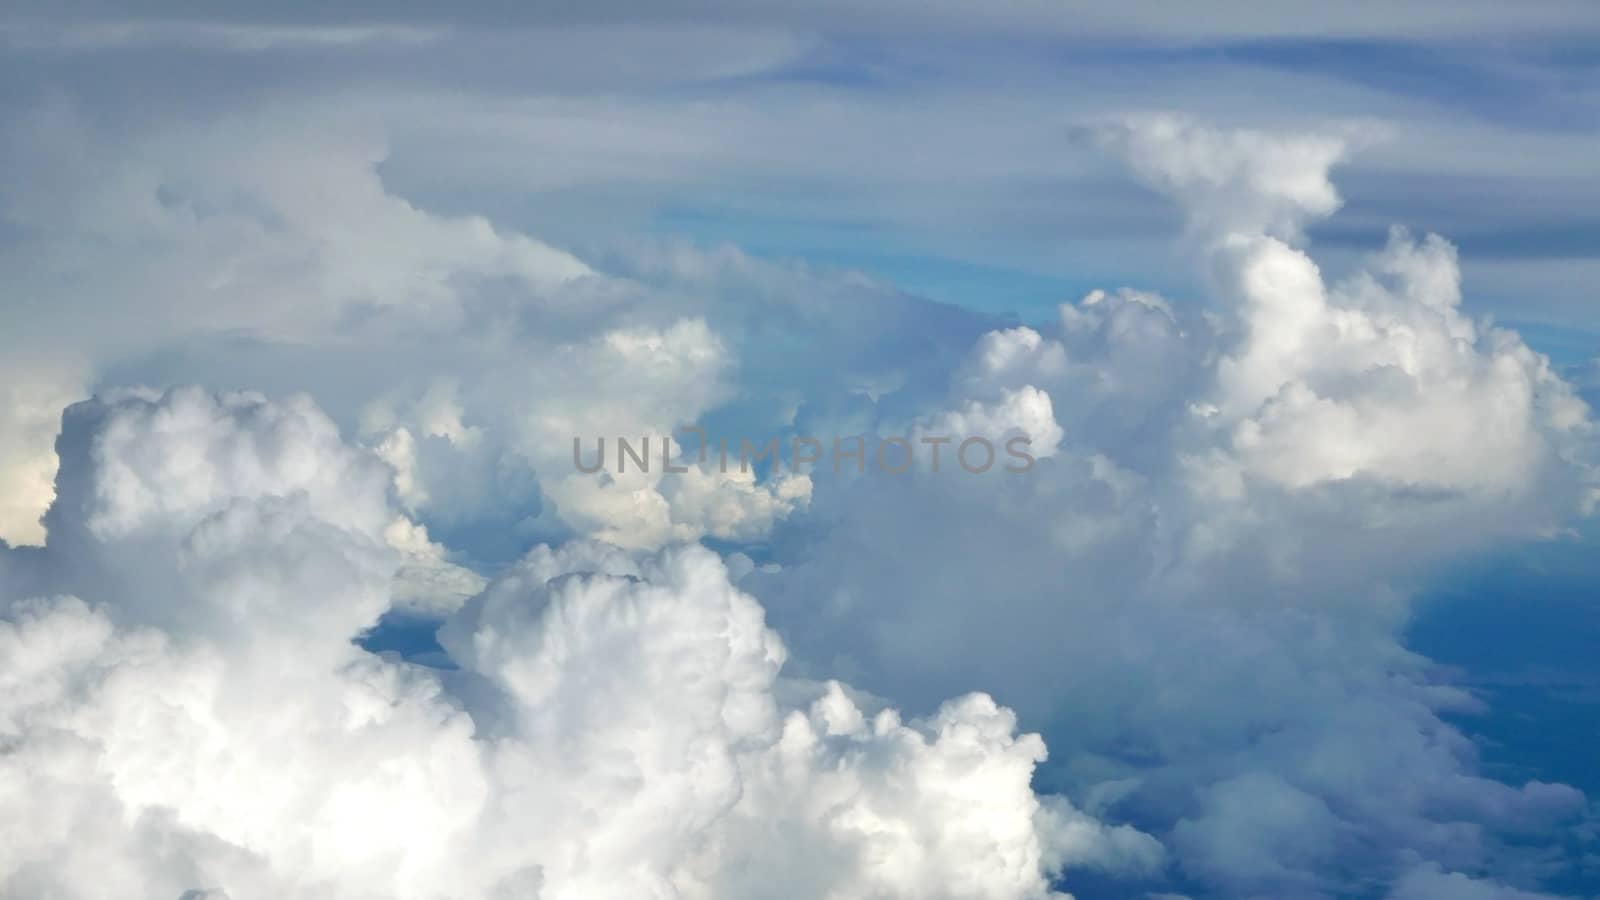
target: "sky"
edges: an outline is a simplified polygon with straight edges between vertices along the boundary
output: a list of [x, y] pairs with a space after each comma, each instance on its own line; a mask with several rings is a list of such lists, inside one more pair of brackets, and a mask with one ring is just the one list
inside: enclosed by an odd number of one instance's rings
[[[1600, 897], [1599, 442], [1600, 282], [1600, 12], [1585, 2], [1420, 4], [884, 3], [114, 3], [13, 1], [0, 11], [0, 898], [194, 900], [889, 900], [1516, 899]], [[772, 442], [778, 456], [742, 466], [739, 448]]]

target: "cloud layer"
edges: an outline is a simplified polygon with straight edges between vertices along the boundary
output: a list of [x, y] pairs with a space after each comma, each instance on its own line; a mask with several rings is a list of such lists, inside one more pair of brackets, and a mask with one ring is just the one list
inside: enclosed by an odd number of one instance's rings
[[1096, 823], [1059, 797], [1036, 797], [1028, 783], [1045, 745], [986, 695], [965, 695], [917, 722], [875, 702], [864, 709], [839, 682], [783, 687], [784, 645], [714, 553], [691, 546], [642, 556], [584, 541], [535, 549], [443, 624], [442, 640], [457, 669], [441, 672], [371, 655], [351, 642], [386, 609], [398, 555], [386, 542], [386, 471], [376, 457], [348, 448], [311, 403], [181, 391], [82, 404], [68, 412], [50, 544], [39, 553], [7, 552], [3, 732], [7, 750], [0, 884], [12, 896], [173, 896], [216, 889], [231, 897], [751, 897], [782, 890], [809, 896], [1043, 897], [1062, 866], [1153, 867], [1162, 854], [1152, 837]]
[[[1329, 260], [1312, 241], [1343, 206], [1334, 169], [1394, 129], [1346, 122], [1292, 129], [1219, 127], [1172, 115], [1071, 115], [1052, 139], [1000, 131], [1017, 157], [1079, 139], [1165, 205], [1195, 275], [1179, 292], [1107, 286], [1025, 322], [926, 301], [861, 273], [663, 237], [608, 234], [605, 208], [542, 232], [510, 223], [564, 221], [563, 193], [626, 182], [629, 202], [655, 203], [665, 184], [715, 192], [720, 178], [843, 180], [925, 230], [953, 215], [915, 181], [971, 172], [971, 159], [931, 149], [885, 164], [869, 139], [820, 160], [795, 135], [827, 124], [848, 143], [868, 110], [808, 93], [768, 110], [761, 76], [814, 58], [762, 16], [750, 29], [692, 37], [743, 54], [679, 53], [686, 83], [739, 85], [725, 105], [589, 95], [574, 36], [565, 95], [527, 99], [464, 87], [288, 92], [185, 116], [122, 119], [71, 99], [36, 103], [5, 126], [2, 153], [24, 177], [1, 187], [0, 266], [15, 297], [0, 322], [0, 682], [0, 895], [208, 898], [1036, 898], [1065, 896], [1536, 897], [1543, 881], [1574, 869], [1591, 826], [1588, 797], [1532, 773], [1494, 777], [1463, 722], [1485, 704], [1404, 642], [1420, 584], [1488, 548], [1561, 535], [1590, 512], [1597, 482], [1590, 410], [1547, 358], [1463, 304], [1463, 259], [1444, 237], [1396, 229], [1359, 259]], [[424, 22], [349, 32], [295, 20], [268, 30], [219, 23], [5, 32], [18, 52], [47, 57], [183, 45], [226, 55], [451, 43]], [[713, 439], [911, 441], [920, 448], [909, 472], [721, 468], [680, 431], [692, 425]], [[1027, 440], [1033, 467], [973, 474], [955, 465], [956, 442]], [[579, 472], [571, 449], [652, 437], [651, 470]], [[912, 92], [880, 110], [905, 150], [942, 147]], [[403, 655], [362, 649], [398, 621], [437, 636], [437, 647]], [[635, 69], [607, 74], [626, 87], [660, 78], [659, 36], [641, 32]], [[488, 215], [525, 189], [559, 211]], [[999, 163], [952, 195], [1026, 180]], [[937, 472], [920, 441], [953, 436]]]

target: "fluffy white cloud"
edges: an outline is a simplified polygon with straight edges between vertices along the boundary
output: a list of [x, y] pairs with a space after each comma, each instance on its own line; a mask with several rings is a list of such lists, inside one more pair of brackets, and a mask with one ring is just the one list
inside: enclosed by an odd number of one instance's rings
[[512, 418], [494, 433], [466, 423], [456, 381], [434, 381], [414, 400], [390, 396], [366, 408], [363, 426], [378, 453], [395, 469], [395, 489], [407, 508], [425, 517], [460, 522], [508, 506], [508, 488], [549, 522], [622, 546], [645, 549], [706, 536], [731, 539], [757, 539], [809, 500], [810, 482], [804, 474], [777, 473], [759, 482], [752, 468], [702, 453], [700, 441], [682, 430], [728, 396], [729, 350], [701, 319], [681, 319], [664, 328], [641, 327], [610, 329], [592, 338], [549, 348], [548, 358], [524, 361], [499, 376], [526, 384], [530, 390], [489, 399], [488, 414]]
[[0, 390], [0, 539], [15, 544], [42, 544], [45, 533], [40, 518], [52, 500], [57, 461], [52, 444], [59, 427], [60, 411], [83, 395], [85, 376], [77, 372], [51, 374], [60, 364], [52, 365], [19, 354], [7, 360]]
[[[719, 268], [753, 267], [739, 254], [678, 253], [672, 265], [691, 265], [687, 285], [649, 283], [677, 277], [656, 271], [603, 275], [571, 254], [477, 216], [441, 214], [418, 207], [389, 189], [377, 171], [387, 152], [377, 121], [316, 108], [227, 118], [186, 129], [117, 132], [64, 105], [39, 110], [4, 134], [11, 160], [35, 175], [28, 184], [5, 187], [6, 215], [25, 239], [0, 247], [0, 261], [29, 312], [5, 339], [23, 367], [9, 381], [0, 475], [10, 486], [0, 537], [37, 542], [52, 470], [53, 423], [64, 403], [81, 397], [109, 363], [134, 361], [134, 383], [209, 379], [251, 388], [318, 391], [346, 425], [357, 425], [396, 468], [401, 500], [439, 533], [489, 521], [522, 539], [591, 533], [639, 547], [702, 536], [757, 537], [803, 502], [803, 485], [771, 486], [707, 474], [680, 490], [657, 471], [646, 477], [589, 477], [573, 473], [570, 440], [669, 435], [735, 393], [728, 380], [739, 361], [706, 313], [738, 304], [742, 284], [704, 293]], [[58, 379], [49, 368], [21, 362], [23, 348], [38, 343], [34, 356], [87, 361]], [[82, 239], [97, 246], [93, 266], [73, 246]], [[663, 492], [702, 499], [675, 510]], [[176, 369], [149, 371], [149, 360], [170, 357]], [[773, 278], [757, 266], [752, 281]], [[799, 296], [810, 286], [784, 285]]]
[[1330, 215], [1342, 202], [1329, 177], [1329, 169], [1346, 155], [1349, 142], [1337, 135], [1276, 134], [1246, 129], [1228, 130], [1208, 128], [1181, 117], [1159, 114], [1133, 118], [1106, 127], [1099, 132], [1104, 142], [1125, 159], [1134, 172], [1181, 200], [1193, 227], [1207, 233], [1264, 232], [1278, 238], [1297, 237], [1306, 218]]
[[[818, 480], [815, 503], [834, 528], [776, 572], [748, 576], [803, 660], [856, 667], [858, 684], [893, 697], [924, 697], [959, 681], [985, 684], [1034, 719], [1054, 722], [1053, 745], [1077, 796], [1154, 827], [1194, 883], [1227, 896], [1340, 896], [1352, 875], [1430, 861], [1449, 871], [1478, 871], [1522, 835], [1581, 819], [1586, 801], [1576, 789], [1533, 781], [1513, 787], [1478, 775], [1474, 745], [1441, 717], [1477, 710], [1475, 701], [1401, 646], [1411, 590], [1432, 567], [1506, 536], [1547, 533], [1583, 511], [1594, 478], [1589, 413], [1566, 384], [1513, 334], [1474, 322], [1461, 312], [1455, 253], [1440, 239], [1397, 236], [1365, 269], [1330, 287], [1297, 240], [1307, 219], [1337, 207], [1326, 168], [1344, 152], [1340, 141], [1215, 132], [1181, 121], [1139, 119], [1116, 134], [1142, 176], [1177, 195], [1191, 213], [1191, 236], [1214, 276], [1210, 308], [1182, 310], [1148, 293], [1096, 293], [1062, 308], [1058, 330], [1007, 329], [984, 336], [955, 374], [956, 391], [992, 399], [1042, 392], [1061, 444], [1028, 478], [916, 477], [867, 483]], [[985, 561], [972, 567], [929, 563], [958, 558]]]
[[[996, 400], [989, 402], [970, 400], [958, 408], [935, 415], [925, 425], [926, 434], [918, 434], [917, 438], [944, 437], [957, 445], [974, 438], [981, 438], [993, 445], [1002, 445], [1010, 438], [1020, 436], [1028, 439], [1024, 449], [1035, 458], [1044, 458], [1055, 454], [1063, 432], [1054, 419], [1050, 395], [1030, 384], [1018, 389], [1003, 391]], [[984, 468], [988, 465], [981, 460], [974, 460], [970, 465], [975, 468]]]
[[93, 402], [69, 411], [49, 542], [41, 552], [0, 554], [4, 604], [0, 627], [0, 730], [8, 762], [0, 778], [0, 887], [8, 896], [138, 896], [319, 897], [747, 897], [758, 893], [813, 897], [1043, 898], [1064, 865], [1141, 870], [1161, 864], [1160, 846], [1127, 826], [1110, 828], [1029, 786], [1045, 745], [985, 694], [966, 695], [918, 722], [887, 708], [863, 708], [835, 681], [808, 700], [778, 689], [786, 650], [754, 600], [734, 587], [719, 557], [693, 546], [640, 557], [599, 543], [537, 548], [444, 623], [441, 640], [460, 670], [442, 672], [368, 654], [350, 641], [385, 610], [398, 555], [385, 541], [387, 470], [376, 458], [346, 445], [310, 403], [185, 391]]
[[[6, 351], [18, 369], [8, 372], [0, 476], [9, 487], [0, 538], [38, 542], [35, 520], [49, 502], [50, 443], [63, 401], [82, 399], [106, 362], [165, 348], [170, 341], [198, 332], [230, 332], [289, 342], [320, 342], [377, 317], [383, 329], [434, 329], [459, 323], [468, 286], [504, 282], [535, 293], [581, 278], [591, 271], [574, 257], [520, 234], [499, 232], [481, 217], [432, 216], [385, 190], [374, 168], [384, 149], [371, 130], [350, 122], [322, 131], [309, 148], [304, 133], [286, 120], [235, 122], [231, 126], [111, 136], [98, 130], [68, 105], [50, 105], [8, 124], [0, 140], [11, 164], [30, 172], [30, 179], [0, 188], [5, 219], [23, 238], [0, 247], [0, 260], [17, 303], [6, 310]], [[80, 361], [59, 375], [63, 360]]]
[[[582, 896], [749, 896], [786, 884], [799, 896], [1040, 896], [1059, 864], [1147, 874], [1164, 856], [1150, 836], [1100, 821], [1132, 821], [1164, 841], [1186, 888], [1227, 896], [1337, 896], [1362, 879], [1402, 892], [1511, 891], [1485, 876], [1519, 839], [1565, 827], [1583, 804], [1569, 787], [1483, 778], [1472, 743], [1443, 718], [1479, 707], [1400, 641], [1412, 588], [1427, 571], [1504, 538], [1559, 529], [1582, 504], [1591, 481], [1588, 414], [1537, 353], [1461, 311], [1459, 262], [1445, 242], [1402, 236], [1350, 278], [1327, 280], [1303, 241], [1308, 222], [1338, 207], [1328, 167], [1345, 156], [1345, 138], [1211, 130], [1180, 119], [1135, 119], [1104, 132], [1144, 180], [1180, 200], [1210, 277], [1209, 307], [1134, 290], [1090, 293], [1050, 323], [1011, 327], [909, 297], [864, 277], [666, 242], [571, 254], [516, 230], [404, 199], [381, 133], [419, 108], [406, 104], [352, 118], [334, 102], [273, 105], [129, 130], [57, 109], [8, 131], [7, 158], [32, 177], [6, 183], [0, 264], [22, 304], [5, 308], [4, 348], [85, 361], [48, 377], [17, 365], [0, 417], [0, 476], [18, 505], [0, 525], [23, 537], [48, 495], [54, 411], [94, 383], [193, 380], [311, 392], [330, 412], [250, 394], [114, 392], [69, 414], [48, 547], [0, 555], [5, 611], [5, 739], [20, 766], [4, 775], [8, 891], [102, 897], [111, 885], [145, 885], [154, 896]], [[550, 189], [650, 162], [661, 179], [727, 160], [770, 173], [811, 152], [787, 133], [855, 121], [820, 104], [764, 132], [766, 112], [614, 123], [608, 106], [452, 100], [438, 130], [464, 129], [451, 148], [505, 138], [462, 164]], [[916, 473], [903, 478], [770, 477], [695, 464], [687, 474], [645, 473], [573, 473], [571, 438], [659, 437], [689, 423], [732, 437], [899, 435], [915, 429], [1031, 436], [1039, 463], [1027, 477]], [[432, 672], [362, 652], [349, 641], [394, 610], [444, 617], [454, 671]], [[940, 701], [979, 686], [1051, 736], [1053, 776], [1079, 806], [1027, 789], [1043, 747], [992, 699]], [[751, 543], [731, 578], [707, 551], [636, 552], [699, 537]], [[924, 175], [971, 163], [929, 157], [940, 141], [876, 124], [905, 142]], [[700, 129], [733, 121], [749, 145], [723, 156]], [[904, 719], [834, 675], [931, 716]], [[880, 152], [861, 178], [896, 176]]]

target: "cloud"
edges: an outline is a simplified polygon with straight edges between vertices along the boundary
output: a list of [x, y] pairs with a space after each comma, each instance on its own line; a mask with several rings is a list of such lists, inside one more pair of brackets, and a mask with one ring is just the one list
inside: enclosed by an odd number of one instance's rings
[[[493, 6], [465, 8], [446, 17], [434, 10], [361, 3], [342, 13], [362, 21], [435, 25], [441, 21], [499, 28], [569, 26], [573, 24], [631, 22], [657, 26], [686, 21], [749, 21], [872, 34], [899, 28], [928, 36], [964, 29], [1009, 36], [1057, 34], [1127, 37], [1132, 34], [1151, 40], [1282, 37], [1286, 36], [1405, 37], [1432, 40], [1508, 32], [1526, 36], [1581, 32], [1592, 27], [1580, 3], [1554, 2], [1520, 15], [1508, 14], [1500, 5], [1480, 1], [1463, 3], [1454, 19], [1442, 23], [1415, 7], [1359, 4], [1347, 9], [1296, 1], [1268, 11], [1226, 9], [1211, 15], [1175, 13], [1159, 3], [1139, 2], [1112, 9], [1081, 3], [1042, 6], [1021, 0], [1000, 3], [983, 17], [961, 4], [945, 2], [917, 5], [893, 1], [871, 11], [832, 1], [797, 10], [780, 3], [731, 4], [720, 2], [698, 2], [668, 9], [626, 0], [612, 0], [575, 10], [562, 4], [535, 3], [509, 8]], [[66, 11], [46, 3], [24, 2], [14, 12], [21, 19], [110, 21], [149, 20], [172, 27], [173, 20], [196, 15], [187, 4], [156, 4], [143, 15], [131, 15], [119, 6], [99, 3], [76, 4]], [[267, 12], [245, 4], [207, 5], [202, 21], [238, 24], [241, 30], [279, 31], [284, 24], [326, 23], [330, 14], [313, 4], [288, 3]]]
[[22, 358], [20, 354], [7, 360], [4, 389], [0, 389], [0, 498], [0, 539], [20, 544], [42, 544], [45, 532], [40, 518], [52, 499], [57, 462], [52, 444], [59, 426], [60, 410], [78, 398], [86, 388], [86, 378], [80, 371], [59, 371], [60, 366]]
[[1193, 228], [1225, 238], [1236, 232], [1263, 232], [1278, 238], [1297, 237], [1305, 219], [1325, 217], [1338, 210], [1341, 201], [1329, 178], [1329, 169], [1347, 154], [1348, 141], [1336, 135], [1275, 134], [1245, 129], [1214, 130], [1167, 113], [1132, 118], [1103, 127], [1098, 134], [1102, 142], [1125, 159], [1132, 171], [1151, 184], [1181, 200]]
[[1437, 865], [1423, 863], [1403, 875], [1388, 896], [1393, 900], [1423, 900], [1427, 898], [1446, 896], [1463, 900], [1540, 900], [1554, 895], [1520, 890], [1469, 877], [1461, 873], [1441, 871]]
[[[8, 374], [0, 473], [22, 505], [0, 527], [36, 540], [60, 406], [100, 388], [65, 420], [48, 545], [0, 555], [7, 635], [6, 745], [19, 747], [3, 808], [49, 811], [0, 857], [14, 892], [96, 896], [118, 883], [172, 896], [620, 895], [753, 896], [790, 884], [798, 896], [1048, 896], [1055, 872], [1214, 896], [1335, 896], [1361, 889], [1516, 891], [1519, 845], [1580, 818], [1585, 798], [1563, 785], [1491, 779], [1461, 721], [1483, 704], [1402, 642], [1413, 592], [1430, 573], [1507, 540], [1554, 533], [1583, 511], [1593, 485], [1589, 414], [1542, 356], [1462, 306], [1460, 260], [1443, 239], [1397, 233], [1366, 262], [1341, 260], [1324, 241], [1343, 202], [1330, 174], [1367, 136], [1348, 127], [1223, 129], [1161, 116], [1118, 120], [1100, 133], [1145, 184], [1176, 200], [1204, 276], [1173, 286], [1156, 259], [1128, 251], [1157, 201], [1105, 182], [1065, 127], [1135, 102], [1115, 83], [1089, 100], [988, 103], [1008, 78], [1037, 77], [1027, 51], [966, 86], [983, 57], [828, 59], [871, 88], [819, 87], [791, 40], [759, 44], [729, 78], [719, 55], [648, 33], [617, 94], [598, 97], [582, 74], [530, 98], [528, 69], [422, 87], [311, 89], [260, 60], [261, 90], [175, 91], [178, 115], [109, 116], [110, 93], [47, 106], [6, 130], [7, 183], [1, 265], [26, 306], [5, 319]], [[1024, 235], [1059, 252], [1063, 223], [1096, 230], [1149, 285], [1088, 294], [1024, 325], [916, 299], [875, 278], [723, 247], [615, 235], [632, 223], [664, 228], [706, 212], [846, 223], [850, 251], [870, 255], [877, 226], [911, 227], [962, 260], [989, 255], [971, 222], [993, 223], [1010, 265]], [[1037, 465], [1026, 475], [917, 471], [902, 478], [724, 472], [574, 474], [571, 438], [658, 437], [687, 424], [727, 437], [890, 436], [935, 429], [1033, 438]], [[449, 669], [432, 671], [351, 645], [383, 615], [443, 619]], [[1438, 157], [1377, 148], [1400, 171], [1504, 171], [1509, 135], [1469, 123]], [[1224, 81], [1251, 99], [1250, 121], [1293, 119], [1261, 86], [1289, 76], [1204, 71], [1202, 85], [1174, 88], [1170, 69], [1152, 82], [1179, 99]], [[1289, 78], [1344, 109], [1367, 110], [1377, 94]], [[1375, 106], [1426, 132], [1432, 113], [1390, 98]], [[115, 389], [193, 381], [265, 392]], [[581, 247], [566, 219], [584, 219], [607, 238]], [[694, 540], [738, 545], [728, 571]], [[920, 64], [963, 88], [905, 83]], [[439, 36], [457, 55], [478, 58], [486, 45]], [[1143, 56], [1110, 70], [1117, 75], [1167, 64]], [[1059, 798], [1028, 788], [1043, 764]], [[683, 56], [716, 58], [666, 79]], [[1368, 184], [1353, 159], [1339, 186]]]
[[172, 46], [220, 49], [239, 52], [255, 52], [312, 47], [342, 47], [365, 43], [411, 45], [426, 45], [438, 36], [437, 30], [399, 26], [258, 26], [205, 22], [160, 21], [156, 22], [125, 21], [117, 23], [54, 25], [37, 22], [7, 23], [0, 27], [0, 34], [10, 46], [28, 49], [63, 49], [79, 51], [99, 51], [129, 47]]
[[[1507, 537], [1543, 534], [1584, 513], [1595, 461], [1587, 409], [1548, 364], [1513, 335], [1462, 315], [1455, 252], [1441, 239], [1396, 235], [1365, 269], [1329, 286], [1308, 252], [1286, 241], [1337, 204], [1325, 170], [1340, 155], [1332, 144], [1142, 121], [1121, 139], [1135, 145], [1135, 166], [1195, 212], [1190, 236], [1215, 280], [1208, 308], [1183, 308], [1140, 292], [1096, 293], [1062, 308], [1056, 330], [1005, 329], [983, 336], [952, 376], [953, 393], [1048, 397], [1060, 447], [1026, 478], [916, 475], [868, 482], [819, 478], [812, 503], [831, 523], [824, 537], [799, 543], [780, 571], [747, 576], [805, 663], [844, 667], [862, 687], [894, 697], [929, 697], [957, 682], [983, 683], [1047, 728], [1079, 800], [1112, 794], [1111, 809], [1161, 836], [1189, 880], [1221, 895], [1341, 896], [1353, 878], [1419, 857], [1452, 871], [1484, 866], [1521, 835], [1582, 817], [1582, 792], [1536, 781], [1510, 786], [1479, 775], [1473, 744], [1442, 717], [1476, 710], [1476, 702], [1400, 643], [1412, 590], [1432, 567]], [[1213, 190], [1245, 193], [1240, 208], [1212, 216]], [[984, 562], [966, 567], [928, 562], [958, 558]]]
[[735, 588], [718, 556], [693, 546], [640, 556], [591, 542], [537, 548], [446, 621], [440, 636], [458, 671], [441, 672], [366, 653], [350, 641], [385, 609], [398, 556], [384, 541], [386, 469], [375, 457], [342, 443], [310, 402], [184, 391], [98, 400], [69, 410], [49, 542], [39, 553], [0, 552], [0, 574], [30, 568], [38, 589], [6, 591], [0, 630], [0, 727], [9, 763], [0, 779], [0, 883], [7, 894], [94, 897], [131, 891], [142, 896], [317, 897], [745, 897], [782, 888], [793, 896], [1042, 898], [1063, 865], [1142, 871], [1161, 864], [1160, 845], [1130, 828], [1103, 826], [1058, 797], [1035, 796], [1029, 779], [1046, 752], [1038, 735], [1018, 734], [1015, 715], [980, 693], [949, 701], [927, 720], [907, 720], [891, 708], [862, 709], [836, 681], [797, 705], [778, 700], [785, 648], [754, 599]]
[[[20, 140], [37, 172], [50, 170], [45, 145], [62, 134], [112, 174], [80, 184], [61, 170], [56, 198], [19, 188], [12, 211], [36, 245], [6, 251], [21, 293], [51, 299], [10, 339], [80, 353], [98, 362], [156, 360], [171, 368], [116, 380], [159, 384], [196, 378], [237, 381], [254, 353], [266, 388], [343, 393], [343, 425], [359, 427], [398, 469], [402, 499], [442, 536], [504, 513], [506, 530], [524, 539], [590, 532], [644, 547], [698, 536], [755, 537], [805, 499], [804, 481], [778, 486], [700, 472], [685, 486], [657, 471], [644, 478], [575, 477], [570, 441], [669, 435], [729, 398], [737, 357], [726, 340], [791, 321], [820, 337], [854, 333], [831, 344], [862, 359], [871, 351], [874, 309], [834, 322], [803, 307], [823, 291], [843, 310], [857, 294], [885, 291], [856, 279], [789, 272], [730, 251], [711, 255], [683, 248], [669, 264], [639, 260], [640, 271], [611, 276], [522, 233], [498, 230], [480, 217], [429, 214], [386, 190], [374, 170], [383, 150], [357, 122], [331, 127], [311, 150], [255, 140], [264, 123], [202, 129], [191, 136], [144, 136], [154, 169], [134, 168], [92, 138], [79, 141], [77, 116], [58, 109]], [[32, 416], [8, 432], [7, 471], [19, 486], [7, 536], [37, 540], [49, 472], [53, 411], [96, 376], [74, 372], [68, 389], [36, 382], [49, 370], [35, 367], [32, 380], [16, 378], [11, 414]], [[55, 232], [92, 220], [102, 264], [85, 269]], [[757, 320], [738, 312], [739, 291], [760, 290], [788, 311]], [[745, 365], [744, 372], [780, 371], [799, 357], [792, 347]], [[130, 297], [122, 312], [98, 309], [98, 296]], [[686, 498], [677, 519], [657, 487]], [[92, 325], [74, 333], [66, 324], [93, 309]], [[905, 353], [868, 363], [896, 367]]]

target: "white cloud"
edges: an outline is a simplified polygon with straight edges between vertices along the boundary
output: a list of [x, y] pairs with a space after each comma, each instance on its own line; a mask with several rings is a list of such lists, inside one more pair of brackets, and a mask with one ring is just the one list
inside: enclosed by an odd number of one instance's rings
[[1339, 208], [1340, 199], [1329, 178], [1329, 169], [1348, 153], [1348, 141], [1335, 135], [1283, 135], [1245, 129], [1223, 130], [1208, 128], [1177, 116], [1162, 114], [1130, 118], [1100, 130], [1102, 141], [1125, 159], [1134, 173], [1181, 200], [1193, 226], [1215, 237], [1261, 231], [1278, 238], [1296, 238], [1306, 218], [1327, 216]]
[[[1581, 792], [1536, 781], [1510, 786], [1479, 775], [1473, 744], [1441, 717], [1476, 704], [1401, 645], [1412, 589], [1433, 567], [1506, 537], [1543, 534], [1582, 512], [1593, 460], [1588, 412], [1542, 358], [1511, 333], [1476, 323], [1461, 312], [1455, 254], [1441, 239], [1397, 236], [1366, 270], [1329, 287], [1309, 254], [1284, 240], [1338, 203], [1325, 170], [1341, 153], [1338, 144], [1160, 123], [1131, 125], [1119, 140], [1136, 145], [1136, 165], [1190, 208], [1194, 238], [1216, 278], [1211, 307], [1196, 312], [1138, 292], [1096, 293], [1062, 309], [1057, 334], [1015, 328], [985, 335], [957, 372], [956, 389], [996, 397], [1040, 391], [1064, 437], [1028, 478], [818, 481], [814, 501], [833, 529], [780, 571], [746, 577], [805, 661], [847, 662], [864, 688], [895, 697], [928, 697], [955, 682], [983, 683], [1031, 718], [1059, 723], [1053, 744], [1078, 797], [1117, 796], [1109, 810], [1162, 824], [1159, 831], [1188, 877], [1222, 895], [1340, 896], [1352, 872], [1380, 872], [1419, 858], [1451, 870], [1478, 871], [1522, 833], [1557, 829], [1583, 815]], [[1228, 192], [1243, 193], [1238, 208], [1213, 211]]]
[[786, 651], [754, 599], [734, 588], [716, 555], [691, 546], [639, 557], [598, 543], [536, 549], [445, 623], [442, 642], [463, 671], [450, 675], [367, 654], [350, 640], [384, 610], [397, 557], [376, 531], [387, 518], [382, 464], [337, 440], [325, 418], [307, 403], [185, 391], [96, 402], [69, 412], [59, 498], [43, 557], [0, 554], [0, 575], [43, 559], [47, 581], [79, 595], [8, 593], [0, 626], [0, 727], [9, 763], [0, 777], [0, 886], [6, 894], [89, 897], [223, 891], [230, 897], [570, 897], [744, 897], [781, 887], [790, 896], [1040, 898], [1062, 865], [1144, 870], [1161, 863], [1160, 845], [1127, 827], [1109, 828], [1028, 786], [1045, 747], [1037, 735], [1017, 735], [1015, 715], [980, 693], [949, 702], [927, 721], [906, 721], [890, 708], [865, 715], [836, 682], [799, 707], [780, 703], [775, 692]]
[[[76, 409], [69, 418], [49, 548], [0, 556], [0, 592], [7, 598], [6, 735], [23, 767], [1, 808], [49, 811], [0, 855], [14, 892], [102, 895], [108, 884], [146, 885], [155, 895], [402, 896], [405, 893], [744, 896], [787, 882], [802, 896], [1041, 896], [1056, 864], [1148, 873], [1163, 857], [1154, 839], [1101, 823], [1134, 819], [1164, 841], [1196, 889], [1232, 895], [1340, 894], [1351, 874], [1408, 872], [1395, 890], [1503, 889], [1481, 876], [1511, 852], [1505, 836], [1551, 833], [1582, 803], [1548, 783], [1504, 784], [1481, 776], [1472, 742], [1442, 719], [1475, 707], [1399, 638], [1421, 575], [1507, 537], [1559, 529], [1582, 505], [1591, 459], [1587, 414], [1546, 361], [1461, 308], [1455, 253], [1442, 240], [1399, 237], [1352, 278], [1328, 279], [1303, 242], [1307, 224], [1340, 204], [1328, 172], [1351, 135], [1213, 130], [1164, 118], [1122, 124], [1111, 137], [1138, 173], [1181, 202], [1208, 266], [1211, 308], [1184, 293], [1096, 292], [1061, 308], [1056, 323], [1011, 327], [909, 297], [857, 275], [676, 243], [625, 243], [577, 255], [503, 223], [563, 201], [611, 228], [614, 209], [583, 191], [686, 190], [798, 172], [800, 208], [868, 222], [958, 223], [963, 255], [978, 208], [944, 198], [1025, 184], [1028, 223], [1060, 223], [1044, 179], [1087, 177], [1081, 160], [1061, 161], [1060, 128], [1075, 111], [1021, 102], [945, 121], [950, 98], [887, 89], [869, 100], [744, 84], [738, 97], [496, 97], [361, 91], [176, 117], [181, 126], [59, 109], [8, 130], [6, 350], [83, 359], [48, 377], [30, 362], [8, 384], [0, 474], [23, 504], [0, 527], [25, 530], [47, 495], [53, 414], [99, 379], [309, 389], [330, 412], [258, 395], [135, 392]], [[571, 439], [668, 434], [681, 424], [740, 429], [751, 435], [901, 433], [916, 425], [1035, 438], [1039, 466], [1028, 477], [756, 478], [700, 466], [683, 474], [574, 475]], [[443, 675], [361, 653], [349, 640], [387, 610], [450, 616], [450, 647], [463, 669]], [[639, 551], [705, 537], [767, 545], [737, 559], [737, 585], [703, 551], [643, 553], [572, 540], [491, 573], [537, 541], [589, 536]], [[1090, 815], [1027, 789], [1043, 747], [984, 695], [939, 703], [975, 686], [1052, 732], [1053, 773]], [[395, 170], [421, 166], [436, 209], [395, 188]], [[840, 675], [911, 710], [939, 710], [921, 721], [861, 691], [809, 686]], [[1118, 235], [1120, 199], [1080, 214]], [[754, 70], [792, 58], [788, 43], [756, 47]], [[867, 185], [843, 202], [813, 181]], [[836, 135], [837, 152], [818, 154], [813, 133]]]
[[81, 372], [53, 372], [53, 366], [19, 356], [8, 360], [0, 393], [0, 540], [16, 544], [43, 544], [45, 533], [40, 519], [53, 497], [57, 461], [52, 442], [59, 428], [60, 410], [83, 396], [86, 378]]

